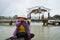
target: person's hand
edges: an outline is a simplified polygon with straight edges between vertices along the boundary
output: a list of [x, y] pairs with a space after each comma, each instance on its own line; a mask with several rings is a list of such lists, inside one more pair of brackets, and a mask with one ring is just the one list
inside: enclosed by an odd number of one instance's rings
[[16, 38], [18, 37], [14, 36], [12, 37]]
[[31, 35], [28, 34], [28, 39], [31, 39]]

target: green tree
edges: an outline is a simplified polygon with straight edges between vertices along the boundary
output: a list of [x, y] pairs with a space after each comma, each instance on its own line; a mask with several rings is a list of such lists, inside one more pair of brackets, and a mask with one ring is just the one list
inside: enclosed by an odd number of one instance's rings
[[0, 19], [6, 19], [6, 17], [4, 16], [0, 16]]
[[60, 19], [60, 15], [54, 15], [53, 17], [57, 19]]
[[19, 15], [14, 15], [13, 17], [15, 20], [18, 16]]

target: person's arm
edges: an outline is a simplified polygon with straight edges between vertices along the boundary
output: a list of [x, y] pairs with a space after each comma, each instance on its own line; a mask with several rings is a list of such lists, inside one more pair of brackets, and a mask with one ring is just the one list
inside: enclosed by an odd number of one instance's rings
[[16, 28], [13, 34], [15, 39], [16, 35], [18, 28], [20, 24], [20, 23], [17, 19], [16, 22]]
[[16, 26], [19, 26], [21, 22], [18, 20], [16, 20]]
[[29, 40], [31, 38], [30, 31], [30, 29], [28, 23], [25, 22], [23, 23], [26, 29]]

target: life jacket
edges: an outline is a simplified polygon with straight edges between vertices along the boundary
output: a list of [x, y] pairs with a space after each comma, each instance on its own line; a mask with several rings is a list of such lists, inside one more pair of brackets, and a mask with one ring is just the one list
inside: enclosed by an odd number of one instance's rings
[[26, 30], [23, 24], [22, 24], [19, 26], [18, 33], [22, 32], [26, 32]]

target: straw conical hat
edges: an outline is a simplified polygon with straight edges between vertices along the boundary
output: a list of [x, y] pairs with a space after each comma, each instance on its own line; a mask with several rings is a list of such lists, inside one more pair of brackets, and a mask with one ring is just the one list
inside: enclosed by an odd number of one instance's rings
[[23, 13], [19, 15], [18, 14], [18, 18], [22, 18], [20, 17], [24, 18], [27, 18], [26, 14], [23, 14]]

